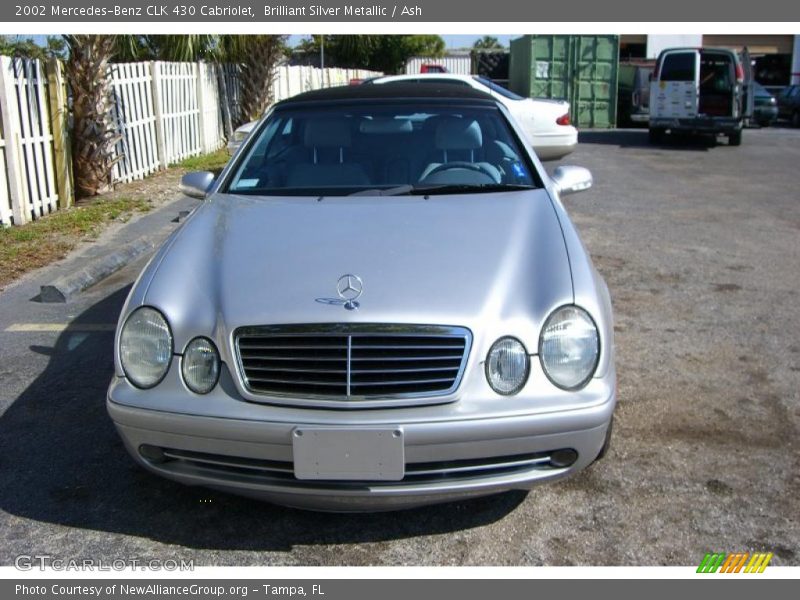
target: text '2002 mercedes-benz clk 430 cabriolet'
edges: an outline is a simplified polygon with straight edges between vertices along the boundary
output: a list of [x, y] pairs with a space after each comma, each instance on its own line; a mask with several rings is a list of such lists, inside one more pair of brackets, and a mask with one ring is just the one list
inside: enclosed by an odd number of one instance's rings
[[611, 305], [607, 287], [593, 266], [561, 202], [561, 196], [591, 187], [591, 174], [580, 167], [561, 167], [548, 177], [508, 111], [492, 97], [461, 86], [397, 85], [348, 87], [306, 93], [274, 105], [218, 178], [207, 172], [185, 175], [182, 190], [204, 201], [156, 253], [134, 285], [121, 314], [115, 342], [116, 372], [108, 392], [108, 410], [133, 459], [152, 472], [188, 484], [212, 487], [293, 506], [334, 511], [387, 510], [530, 487], [570, 475], [594, 462], [608, 447], [616, 396]]

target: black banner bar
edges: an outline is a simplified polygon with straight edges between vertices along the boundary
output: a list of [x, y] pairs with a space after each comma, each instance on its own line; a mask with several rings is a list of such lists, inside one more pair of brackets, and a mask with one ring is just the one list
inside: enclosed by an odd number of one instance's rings
[[[800, 3], [791, 3], [784, 0], [761, 0], [757, 6], [744, 0], [672, 0], [668, 2], [643, 2], [639, 0], [616, 0], [612, 2], [601, 2], [594, 0], [574, 0], [567, 5], [553, 1], [522, 2], [518, 0], [494, 0], [490, 2], [474, 0], [419, 0], [407, 2], [388, 2], [381, 0], [357, 2], [318, 0], [123, 0], [13, 0], [0, 4], [0, 22], [159, 22], [186, 21], [215, 23], [226, 22], [392, 22], [400, 23], [431, 22], [600, 22], [611, 24], [619, 22], [737, 22], [746, 26], [759, 21], [788, 23], [800, 21]], [[786, 33], [795, 33], [794, 29], [788, 26]]]

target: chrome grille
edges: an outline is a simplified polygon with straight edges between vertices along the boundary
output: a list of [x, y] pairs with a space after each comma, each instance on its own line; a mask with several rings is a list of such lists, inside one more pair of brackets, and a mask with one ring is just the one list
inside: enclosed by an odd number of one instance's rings
[[261, 395], [335, 399], [350, 401], [379, 398], [419, 398], [448, 395], [457, 389], [467, 359], [470, 343], [469, 331], [462, 328], [427, 326], [334, 324], [330, 325], [246, 327], [236, 331], [235, 341], [239, 364], [245, 387], [252, 394]]

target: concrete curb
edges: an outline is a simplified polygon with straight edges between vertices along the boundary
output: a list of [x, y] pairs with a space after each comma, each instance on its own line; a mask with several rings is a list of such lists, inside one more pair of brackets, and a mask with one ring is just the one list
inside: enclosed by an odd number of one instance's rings
[[122, 246], [112, 253], [93, 259], [85, 267], [56, 279], [49, 284], [41, 286], [39, 300], [44, 303], [64, 303], [71, 297], [111, 275], [154, 248], [154, 239], [148, 236], [139, 238]]

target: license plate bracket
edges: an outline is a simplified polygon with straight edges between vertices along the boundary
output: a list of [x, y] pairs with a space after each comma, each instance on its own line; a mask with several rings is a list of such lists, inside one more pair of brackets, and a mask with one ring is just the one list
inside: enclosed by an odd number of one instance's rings
[[404, 437], [402, 429], [398, 427], [386, 428], [297, 427], [293, 432], [292, 436], [295, 478], [302, 480], [396, 481], [403, 479], [405, 466], [404, 451]]

